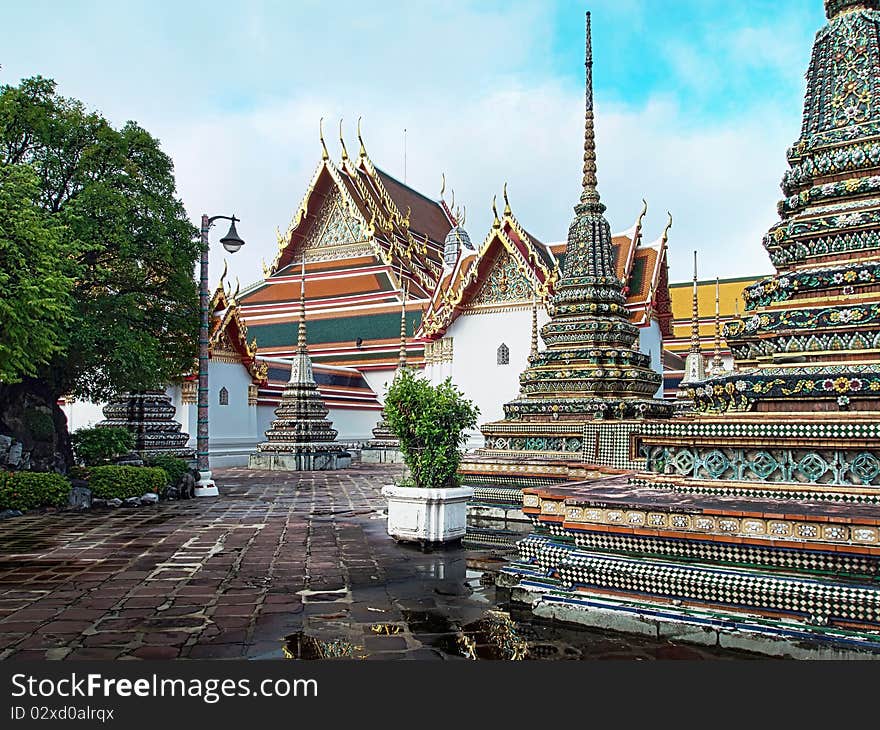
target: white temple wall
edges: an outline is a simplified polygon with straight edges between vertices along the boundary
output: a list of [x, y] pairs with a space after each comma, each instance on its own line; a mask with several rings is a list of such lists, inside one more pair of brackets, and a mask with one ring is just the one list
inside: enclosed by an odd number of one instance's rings
[[[662, 354], [662, 334], [658, 323], [655, 319], [649, 326], [640, 328], [639, 343], [639, 349], [642, 353], [651, 355], [651, 368], [658, 373], [663, 373]], [[662, 382], [655, 395], [658, 399], [663, 397], [663, 389]]]
[[[516, 397], [519, 392], [519, 374], [526, 369], [531, 345], [532, 314], [530, 307], [521, 309], [511, 309], [503, 312], [463, 314], [452, 323], [444, 336], [453, 338], [452, 361], [443, 363], [434, 369], [432, 382], [439, 382], [450, 376], [454, 384], [480, 408], [478, 424], [503, 419], [503, 405]], [[468, 433], [468, 449], [483, 446], [483, 438], [479, 429]], [[509, 356], [508, 365], [498, 364], [498, 351], [502, 344], [508, 348]], [[539, 330], [550, 318], [543, 309], [539, 309], [538, 316]]]
[[[209, 461], [212, 468], [247, 465], [248, 456], [255, 448], [257, 429], [257, 406], [248, 406], [248, 387], [251, 381], [248, 371], [239, 363], [230, 363], [211, 360], [208, 366]], [[175, 417], [182, 425], [182, 429], [190, 435], [188, 445], [195, 450], [197, 443], [197, 425], [198, 411], [197, 404], [182, 404], [180, 386], [171, 386], [166, 390], [177, 410]], [[228, 393], [228, 405], [220, 405], [220, 393], [224, 387]]]
[[[385, 396], [387, 387], [392, 381], [396, 371], [396, 366], [394, 369], [376, 370], [367, 370], [361, 371], [364, 378], [377, 397], [380, 403], [384, 403]], [[376, 419], [378, 422], [378, 414]]]
[[78, 429], [90, 427], [103, 420], [104, 416], [102, 411], [104, 404], [99, 404], [88, 401], [68, 401], [61, 408], [67, 417], [68, 425], [68, 430], [71, 434]]

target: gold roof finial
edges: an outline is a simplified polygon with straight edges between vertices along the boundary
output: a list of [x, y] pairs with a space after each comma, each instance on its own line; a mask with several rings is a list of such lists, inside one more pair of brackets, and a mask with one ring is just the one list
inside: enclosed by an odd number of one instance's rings
[[446, 187], [446, 183], [445, 172], [441, 174], [441, 181], [440, 200], [443, 200], [445, 192]]
[[228, 272], [228, 261], [224, 256], [224, 268], [219, 281], [219, 288], [226, 292], [225, 282], [225, 278]]
[[466, 219], [466, 206], [462, 205], [460, 213], [457, 217], [458, 219], [458, 226], [464, 227]]
[[501, 227], [501, 223], [499, 218], [496, 204], [497, 196], [493, 195], [492, 205], [492, 209], [494, 218], [493, 224], [493, 228], [497, 229]]
[[643, 198], [642, 200], [643, 206], [639, 215], [636, 222], [636, 237], [639, 238], [641, 237], [641, 231], [644, 219], [646, 215], [648, 209], [648, 205], [647, 201]]
[[673, 226], [673, 217], [671, 212], [667, 211], [668, 221], [662, 235], [662, 246], [664, 246], [668, 243], [669, 232]]
[[340, 118], [339, 123], [339, 139], [342, 151], [342, 161], [346, 163], [349, 159], [343, 136], [343, 120], [344, 119]]
[[504, 215], [508, 217], [512, 215], [512, 211], [509, 202], [507, 190], [507, 182], [505, 181], [503, 188], [503, 197], [505, 205], [504, 211]]
[[236, 287], [230, 299], [233, 303], [237, 301], [237, 298], [240, 291], [240, 281], [238, 276], [236, 276]]
[[319, 121], [319, 137], [322, 148], [322, 160], [326, 162], [330, 159], [330, 156], [324, 139], [323, 130], [323, 117], [321, 117]]
[[367, 157], [367, 153], [365, 147], [362, 137], [361, 128], [361, 121], [362, 117], [359, 115], [357, 122], [357, 137], [359, 144], [359, 158], [363, 158]]

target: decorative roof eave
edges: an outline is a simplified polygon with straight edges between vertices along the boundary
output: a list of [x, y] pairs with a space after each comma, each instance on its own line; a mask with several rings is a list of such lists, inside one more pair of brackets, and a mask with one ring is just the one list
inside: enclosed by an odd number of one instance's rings
[[[359, 173], [361, 172], [369, 178], [380, 200], [386, 209], [381, 220], [384, 224], [383, 228], [390, 234], [389, 241], [397, 250], [398, 256], [410, 263], [415, 259], [417, 267], [408, 266], [426, 291], [431, 291], [436, 287], [442, 272], [442, 267], [428, 256], [428, 249], [435, 246], [426, 233], [422, 241], [410, 231], [410, 210], [404, 215], [398, 208], [382, 182], [378, 171], [368, 154], [358, 129], [360, 148], [357, 165], [348, 160], [347, 171], [355, 184], [367, 200], [373, 203], [373, 196], [367, 191]], [[445, 206], [440, 206], [446, 214]]]
[[251, 342], [247, 342], [247, 326], [241, 315], [241, 306], [237, 299], [239, 287], [233, 292], [226, 290], [222, 276], [220, 282], [212, 300], [211, 328], [208, 346], [210, 359], [225, 335], [228, 342], [241, 359], [242, 364], [248, 371], [254, 383], [264, 383], [267, 379], [267, 366], [257, 360], [257, 342], [255, 337]]
[[[475, 284], [481, 280], [480, 273], [481, 264], [500, 246], [519, 262], [521, 270], [530, 272], [535, 281], [536, 295], [542, 299], [549, 297], [558, 274], [558, 266], [551, 271], [535, 248], [536, 245], [513, 215], [508, 204], [502, 220], [497, 218], [477, 252], [466, 256], [459, 254], [455, 267], [446, 281], [446, 287], [440, 284], [435, 291], [419, 332], [420, 337], [434, 339], [444, 333], [460, 313], [468, 295], [473, 293]], [[526, 249], [526, 254], [509, 235], [511, 230]]]
[[284, 235], [277, 231], [278, 250], [273, 263], [269, 266], [263, 263], [264, 277], [272, 277], [281, 267], [282, 257], [290, 248], [292, 237], [299, 229], [305, 220], [309, 211], [309, 203], [322, 174], [325, 170], [329, 172], [334, 166], [327, 156], [322, 136], [321, 142], [325, 153], [318, 165], [307, 188], [297, 212], [292, 219]]

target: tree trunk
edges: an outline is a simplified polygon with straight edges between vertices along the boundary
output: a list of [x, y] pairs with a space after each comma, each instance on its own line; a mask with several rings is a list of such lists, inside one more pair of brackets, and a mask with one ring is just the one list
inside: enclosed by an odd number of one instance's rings
[[19, 384], [0, 384], [0, 439], [4, 436], [13, 439], [4, 452], [0, 449], [0, 466], [21, 470], [66, 472], [73, 463], [72, 453], [66, 415], [57, 404], [58, 395], [42, 380], [26, 379]]

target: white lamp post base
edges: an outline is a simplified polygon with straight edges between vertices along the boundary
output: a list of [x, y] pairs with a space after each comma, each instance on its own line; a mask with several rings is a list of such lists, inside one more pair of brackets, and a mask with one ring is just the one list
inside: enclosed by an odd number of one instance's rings
[[211, 471], [201, 471], [199, 481], [196, 482], [194, 490], [194, 497], [214, 497], [219, 496], [219, 492], [214, 481], [211, 478], [212, 474]]

